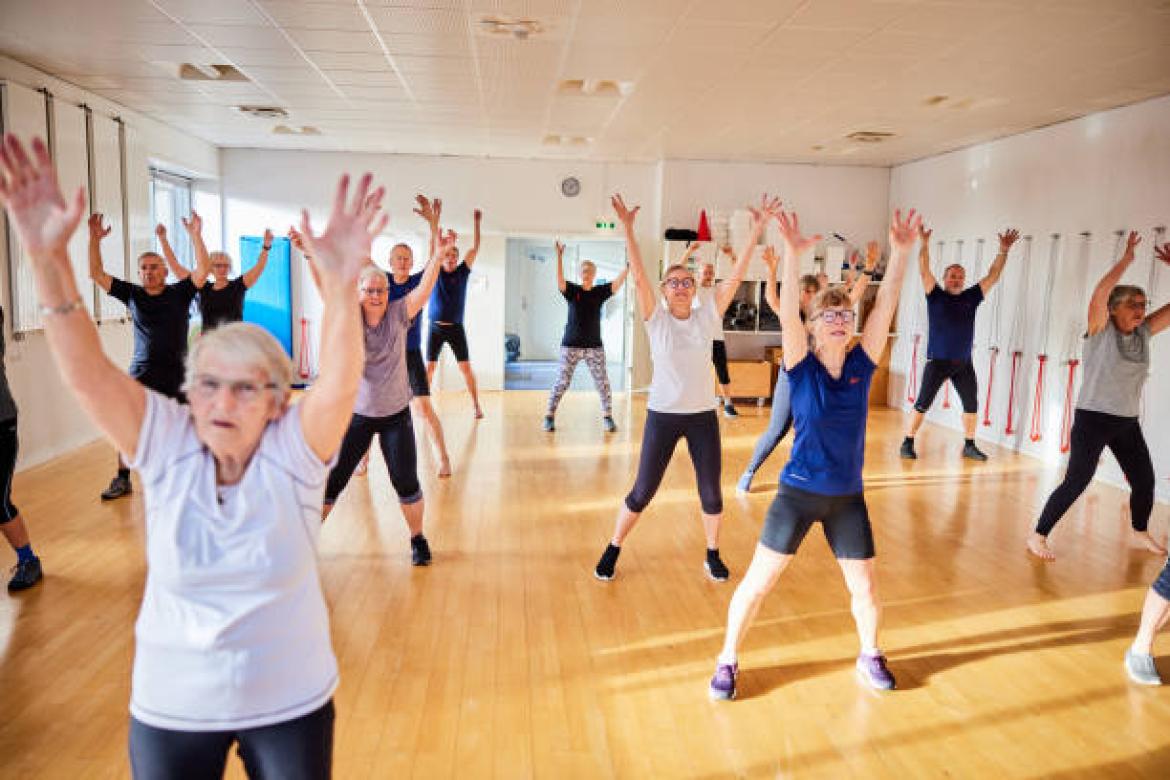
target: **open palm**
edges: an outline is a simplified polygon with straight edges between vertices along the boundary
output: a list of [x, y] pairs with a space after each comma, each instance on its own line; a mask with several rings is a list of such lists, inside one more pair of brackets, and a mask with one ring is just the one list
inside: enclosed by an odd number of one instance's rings
[[822, 238], [819, 234], [806, 237], [801, 233], [798, 215], [794, 212], [787, 212], [779, 211], [777, 218], [780, 233], [784, 241], [790, 257], [796, 257], [815, 245]]
[[[922, 219], [913, 208], [903, 217], [901, 209], [895, 211], [894, 218], [891, 224], [889, 234], [890, 242], [894, 247], [905, 250], [911, 249], [920, 236], [922, 225]], [[931, 233], [926, 231], [926, 241]]]
[[1170, 243], [1167, 243], [1155, 248], [1155, 253], [1158, 259], [1170, 266]]
[[640, 206], [628, 207], [620, 194], [615, 194], [611, 199], [611, 203], [619, 219], [625, 226], [629, 227], [633, 225], [637, 213], [640, 209]]
[[0, 150], [0, 201], [7, 209], [25, 250], [34, 258], [63, 257], [69, 240], [79, 224], [85, 204], [84, 189], [79, 188], [71, 204], [65, 203], [47, 148], [39, 138], [33, 141], [32, 148], [34, 159], [30, 159], [22, 144], [13, 136], [9, 134]]
[[332, 211], [325, 229], [320, 235], [314, 235], [307, 210], [302, 212], [301, 231], [306, 246], [323, 278], [346, 283], [355, 281], [370, 254], [373, 238], [387, 225], [388, 217], [381, 210], [381, 202], [385, 192], [383, 187], [370, 193], [371, 174], [364, 174], [360, 181], [351, 203], [347, 203], [350, 178], [346, 175], [339, 180]]

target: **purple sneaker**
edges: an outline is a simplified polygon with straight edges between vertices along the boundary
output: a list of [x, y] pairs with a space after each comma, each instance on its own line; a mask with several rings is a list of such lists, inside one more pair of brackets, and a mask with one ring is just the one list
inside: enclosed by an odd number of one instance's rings
[[896, 687], [895, 678], [887, 667], [886, 658], [882, 655], [873, 656], [863, 653], [858, 656], [856, 667], [859, 677], [868, 685], [877, 690], [891, 690]]
[[709, 695], [712, 700], [733, 700], [736, 695], [736, 682], [738, 675], [738, 663], [733, 664], [717, 664], [716, 672], [709, 685]]

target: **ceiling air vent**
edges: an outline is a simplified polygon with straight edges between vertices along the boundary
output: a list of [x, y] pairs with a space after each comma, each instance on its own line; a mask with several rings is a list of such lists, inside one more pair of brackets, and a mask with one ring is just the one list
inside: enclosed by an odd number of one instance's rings
[[881, 131], [857, 131], [847, 135], [846, 139], [861, 143], [879, 143], [888, 139], [894, 137], [894, 133]]
[[251, 118], [267, 120], [288, 119], [288, 113], [285, 109], [274, 106], [264, 106], [242, 105], [235, 107], [237, 111]]
[[540, 23], [534, 19], [504, 16], [487, 16], [480, 19], [479, 24], [480, 30], [489, 36], [510, 37], [517, 40], [525, 40], [534, 35], [541, 33], [544, 29]]
[[634, 81], [624, 81], [593, 79], [566, 79], [558, 83], [558, 95], [585, 97], [620, 97], [629, 95], [634, 89]]
[[179, 79], [186, 80], [208, 82], [248, 82], [249, 80], [246, 76], [232, 65], [224, 64], [202, 64], [182, 63], [179, 67]]

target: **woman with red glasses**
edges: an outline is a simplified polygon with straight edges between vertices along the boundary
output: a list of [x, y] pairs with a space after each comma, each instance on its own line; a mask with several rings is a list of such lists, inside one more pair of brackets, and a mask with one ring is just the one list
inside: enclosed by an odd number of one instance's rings
[[716, 288], [715, 296], [704, 296], [700, 306], [693, 308], [697, 289], [695, 276], [686, 266], [675, 264], [668, 268], [657, 293], [644, 269], [634, 230], [634, 221], [639, 207], [628, 208], [619, 194], [611, 200], [624, 229], [628, 251], [630, 274], [634, 281], [637, 301], [649, 339], [653, 368], [637, 476], [616, 520], [613, 535], [595, 568], [594, 575], [600, 580], [612, 580], [621, 546], [656, 493], [679, 440], [685, 438], [697, 478], [707, 545], [705, 569], [712, 580], [725, 581], [730, 575], [718, 552], [718, 536], [722, 517], [721, 466], [721, 444], [710, 374], [713, 331], [734, 297], [767, 219], [779, 210], [779, 201], [764, 196], [758, 209], [752, 209], [753, 223], [748, 241], [729, 277]]

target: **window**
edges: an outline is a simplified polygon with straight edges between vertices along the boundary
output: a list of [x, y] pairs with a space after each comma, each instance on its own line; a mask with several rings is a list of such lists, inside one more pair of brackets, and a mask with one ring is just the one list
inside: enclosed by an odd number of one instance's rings
[[[172, 173], [152, 168], [150, 172], [151, 178], [151, 209], [152, 225], [165, 225], [168, 239], [181, 265], [190, 269], [194, 266], [193, 251], [190, 240], [181, 220], [190, 216], [192, 205], [191, 180]], [[154, 249], [161, 254], [162, 248], [156, 234], [154, 241]]]

